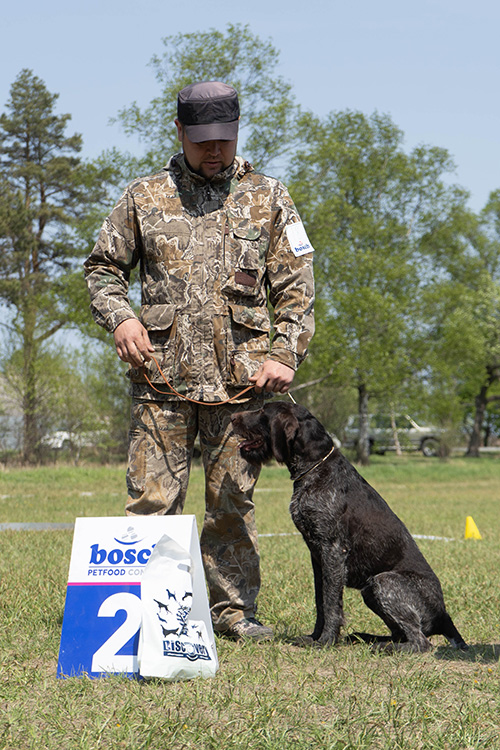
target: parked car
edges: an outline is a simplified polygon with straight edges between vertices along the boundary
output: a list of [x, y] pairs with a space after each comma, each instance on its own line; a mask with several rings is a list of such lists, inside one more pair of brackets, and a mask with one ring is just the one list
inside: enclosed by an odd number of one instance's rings
[[61, 450], [73, 446], [78, 448], [95, 446], [105, 437], [105, 433], [101, 431], [96, 431], [79, 433], [66, 431], [54, 431], [56, 432], [48, 433], [41, 438], [41, 444], [55, 450]]
[[[408, 415], [396, 415], [394, 419], [401, 450], [414, 451], [421, 451], [423, 455], [429, 457], [438, 455], [440, 447], [440, 441], [442, 432], [439, 428], [429, 425], [421, 425]], [[387, 451], [392, 451], [396, 450], [395, 438], [390, 415], [384, 414], [369, 415], [368, 422], [368, 436], [370, 452], [383, 454]], [[345, 429], [343, 445], [347, 447], [355, 447], [359, 438], [359, 415], [354, 415], [349, 418]]]

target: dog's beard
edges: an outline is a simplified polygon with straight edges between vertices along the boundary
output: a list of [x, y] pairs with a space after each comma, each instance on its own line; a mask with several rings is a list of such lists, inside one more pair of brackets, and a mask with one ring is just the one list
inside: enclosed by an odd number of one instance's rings
[[261, 425], [262, 419], [261, 410], [259, 412], [241, 413], [234, 416], [232, 420], [233, 431], [240, 439], [238, 444], [238, 448], [242, 457], [251, 464], [259, 466], [267, 462], [273, 458], [273, 454], [268, 432], [266, 429], [267, 424]]
[[272, 454], [270, 447], [262, 436], [258, 435], [245, 435], [243, 440], [238, 445], [241, 456], [250, 463], [256, 465], [260, 465], [268, 461], [272, 458]]

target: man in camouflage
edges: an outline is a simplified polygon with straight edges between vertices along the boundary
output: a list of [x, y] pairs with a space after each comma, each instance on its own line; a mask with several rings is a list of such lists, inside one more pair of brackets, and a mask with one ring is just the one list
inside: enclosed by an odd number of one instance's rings
[[[268, 638], [273, 631], [256, 620], [256, 600], [260, 585], [259, 558], [252, 495], [259, 471], [241, 459], [229, 420], [237, 410], [259, 408], [266, 393], [286, 393], [314, 332], [312, 250], [293, 202], [283, 184], [256, 172], [250, 164], [236, 155], [239, 113], [236, 90], [220, 82], [203, 82], [190, 85], [179, 93], [176, 126], [183, 153], [175, 155], [161, 172], [131, 183], [102, 227], [96, 246], [84, 265], [95, 321], [113, 333], [118, 356], [130, 364], [132, 411], [127, 479], [127, 514], [181, 514], [184, 504], [195, 437], [199, 435], [206, 480], [206, 514], [200, 540], [215, 630], [233, 637]], [[140, 263], [142, 306], [138, 317], [127, 297], [130, 271]], [[272, 341], [268, 301], [274, 309]]]

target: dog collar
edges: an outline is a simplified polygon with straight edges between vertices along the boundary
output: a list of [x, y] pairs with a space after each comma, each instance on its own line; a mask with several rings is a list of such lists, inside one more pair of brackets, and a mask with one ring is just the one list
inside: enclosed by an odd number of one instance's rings
[[335, 445], [333, 445], [329, 452], [319, 461], [308, 469], [300, 474], [296, 477], [292, 477], [292, 481], [297, 481], [315, 469], [328, 459], [330, 455], [335, 451]]

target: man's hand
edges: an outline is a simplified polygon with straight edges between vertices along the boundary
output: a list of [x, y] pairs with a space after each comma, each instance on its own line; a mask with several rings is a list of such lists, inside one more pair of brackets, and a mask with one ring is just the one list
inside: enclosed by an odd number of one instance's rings
[[118, 325], [113, 334], [117, 353], [121, 360], [129, 363], [135, 367], [139, 367], [143, 365], [144, 361], [149, 361], [151, 358], [150, 354], [154, 352], [154, 348], [151, 343], [146, 329], [136, 318], [129, 318]]
[[286, 393], [293, 380], [295, 373], [293, 369], [272, 359], [269, 359], [264, 362], [256, 373], [248, 379], [255, 384], [255, 393], [260, 394], [264, 389], [269, 392], [280, 393]]

